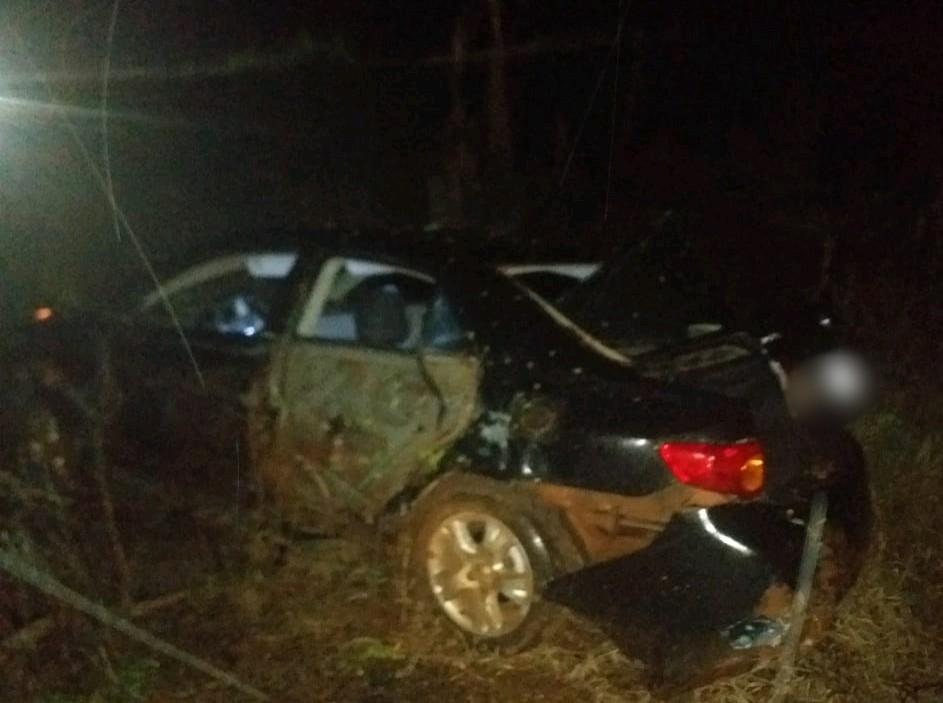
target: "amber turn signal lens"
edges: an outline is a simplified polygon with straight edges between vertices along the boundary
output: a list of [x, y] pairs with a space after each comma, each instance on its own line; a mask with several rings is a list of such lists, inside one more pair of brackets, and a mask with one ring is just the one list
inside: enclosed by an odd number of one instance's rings
[[53, 309], [51, 307], [43, 306], [35, 309], [33, 313], [33, 319], [37, 322], [44, 322], [50, 320], [54, 315]]
[[763, 456], [755, 456], [746, 461], [741, 468], [740, 473], [740, 484], [743, 492], [748, 494], [757, 492], [763, 487], [765, 475], [765, 468]]

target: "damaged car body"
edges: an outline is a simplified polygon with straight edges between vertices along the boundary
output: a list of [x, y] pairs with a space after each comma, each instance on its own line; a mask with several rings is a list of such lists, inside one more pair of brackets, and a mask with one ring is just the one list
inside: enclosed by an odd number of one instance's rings
[[[526, 285], [535, 268], [484, 264], [473, 258], [400, 257], [339, 248], [313, 258], [284, 334], [250, 395], [250, 429], [254, 455], [268, 499], [293, 523], [331, 529], [353, 514], [370, 522], [403, 511], [409, 582], [416, 598], [438, 608], [470, 638], [503, 645], [524, 642], [540, 629], [543, 601], [555, 601], [608, 624], [615, 638], [650, 665], [653, 682], [679, 682], [723, 672], [775, 650], [787, 629], [811, 498], [818, 492], [829, 497], [829, 519], [812, 620], [821, 622], [854, 580], [871, 532], [871, 503], [864, 463], [856, 443], [838, 424], [800, 419], [787, 403], [783, 368], [766, 341], [736, 328], [690, 320], [696, 333], [645, 351], [606, 342]], [[575, 266], [563, 273], [578, 282], [562, 287], [569, 296], [597, 269]], [[802, 367], [795, 357], [781, 363]]]
[[111, 445], [134, 461], [155, 468], [198, 444], [215, 450], [222, 427], [238, 437], [243, 431], [242, 392], [267, 358], [270, 347], [282, 328], [281, 320], [299, 252], [292, 238], [281, 244], [248, 242], [246, 248], [215, 247], [157, 267], [160, 287], [146, 286], [138, 276], [126, 285], [117, 282], [111, 295], [92, 306], [77, 309], [44, 302], [33, 311], [31, 323], [12, 326], [0, 350], [0, 371], [6, 376], [0, 409], [13, 417], [42, 402], [74, 407], [67, 414], [88, 416], [87, 420], [104, 421]]
[[[153, 448], [198, 431], [210, 442], [217, 429], [209, 416], [245, 432], [262, 503], [288, 525], [321, 533], [343, 530], [353, 519], [395, 526], [413, 601], [440, 613], [470, 639], [510, 648], [536, 637], [555, 602], [600, 621], [629, 653], [646, 662], [655, 683], [684, 683], [721, 673], [773, 653], [787, 633], [812, 498], [827, 495], [828, 521], [813, 603], [811, 639], [855, 577], [871, 534], [871, 499], [861, 450], [841, 424], [861, 402], [864, 371], [837, 351], [821, 318], [769, 327], [718, 312], [703, 293], [662, 274], [664, 251], [603, 265], [498, 255], [476, 256], [437, 233], [417, 244], [387, 233], [383, 238], [308, 236], [285, 246], [217, 256], [167, 279], [161, 291], [133, 300], [132, 309], [108, 334], [114, 374], [124, 402], [115, 420], [116, 430]], [[823, 401], [819, 377], [834, 378], [841, 403]], [[43, 363], [37, 379], [49, 387], [64, 382]], [[36, 323], [50, 339], [70, 322]], [[35, 344], [24, 347], [23, 357], [36, 360]]]

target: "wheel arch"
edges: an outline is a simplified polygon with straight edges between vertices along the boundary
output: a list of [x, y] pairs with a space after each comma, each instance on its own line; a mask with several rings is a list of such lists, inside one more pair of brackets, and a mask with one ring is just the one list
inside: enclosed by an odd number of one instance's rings
[[[527, 535], [528, 545], [548, 565], [550, 579], [585, 567], [588, 562], [567, 520], [559, 509], [543, 501], [535, 489], [536, 484], [532, 481], [505, 481], [465, 470], [452, 470], [439, 475], [424, 487], [409, 504], [408, 522], [414, 528], [433, 507], [447, 500], [482, 499], [496, 503], [530, 525], [531, 533]], [[411, 533], [412, 529], [406, 529], [404, 533]]]

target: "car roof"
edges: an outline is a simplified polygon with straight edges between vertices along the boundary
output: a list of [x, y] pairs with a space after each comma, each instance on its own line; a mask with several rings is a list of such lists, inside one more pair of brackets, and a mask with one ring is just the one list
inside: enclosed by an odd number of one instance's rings
[[[586, 259], [576, 244], [549, 246], [538, 237], [525, 237], [520, 232], [497, 233], [483, 229], [461, 228], [428, 229], [412, 227], [392, 227], [367, 229], [284, 229], [228, 232], [201, 245], [205, 253], [213, 251], [218, 254], [233, 253], [251, 250], [274, 250], [287, 249], [322, 253], [335, 252], [346, 254], [358, 253], [400, 260], [425, 260], [440, 261], [445, 257], [472, 259], [484, 264], [539, 264], [580, 261]], [[200, 259], [190, 258], [195, 263]]]
[[[149, 264], [160, 282], [167, 282], [194, 268], [215, 260], [230, 257], [275, 252], [298, 253], [302, 265], [316, 266], [328, 256], [375, 259], [391, 264], [419, 269], [436, 276], [446, 268], [454, 269], [466, 266], [500, 266], [509, 273], [555, 270], [559, 273], [582, 279], [587, 275], [585, 266], [592, 264], [579, 256], [575, 246], [564, 251], [559, 247], [541, 248], [536, 240], [529, 242], [513, 234], [495, 234], [481, 229], [393, 227], [368, 229], [312, 228], [268, 228], [226, 230], [214, 236], [199, 238], [193, 243], [150, 253]], [[129, 301], [139, 301], [151, 298], [156, 293], [151, 277], [135, 265], [134, 270], [112, 277], [109, 288], [125, 292], [119, 297]]]

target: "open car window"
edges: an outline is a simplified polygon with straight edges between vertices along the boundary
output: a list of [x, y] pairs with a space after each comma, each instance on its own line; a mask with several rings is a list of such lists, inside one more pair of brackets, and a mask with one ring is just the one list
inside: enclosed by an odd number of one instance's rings
[[415, 271], [359, 259], [334, 259], [326, 263], [308, 306], [295, 331], [299, 337], [316, 341], [390, 351], [412, 352], [419, 348], [442, 351], [453, 351], [461, 348], [466, 337], [446, 298], [429, 276]]

